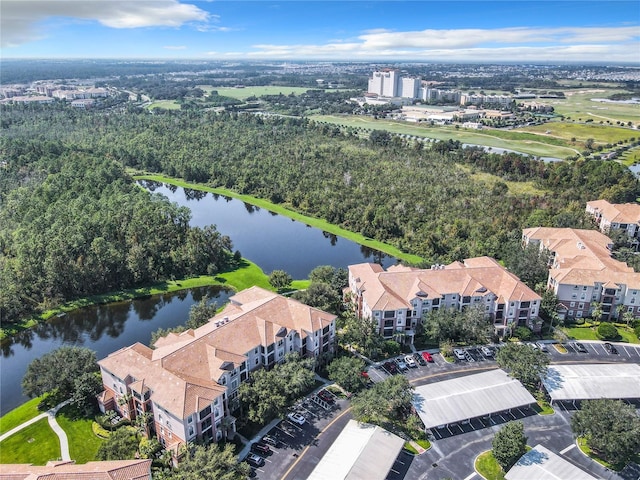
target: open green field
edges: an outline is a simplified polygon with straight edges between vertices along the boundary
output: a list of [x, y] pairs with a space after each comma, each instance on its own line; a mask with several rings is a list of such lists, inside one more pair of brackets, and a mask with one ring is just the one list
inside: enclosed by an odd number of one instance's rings
[[28, 420], [35, 417], [41, 413], [37, 408], [38, 405], [44, 397], [37, 397], [30, 400], [0, 417], [0, 434], [3, 434], [23, 423]]
[[494, 185], [498, 181], [506, 184], [511, 194], [517, 196], [534, 196], [532, 195], [542, 196], [549, 192], [540, 189], [535, 186], [533, 182], [523, 182], [507, 181], [495, 175], [477, 170], [476, 172], [471, 166], [465, 165], [458, 165], [457, 167], [466, 172], [476, 180], [480, 182], [485, 182], [490, 187]]
[[50, 427], [47, 418], [44, 418], [26, 427], [0, 443], [0, 464], [15, 463], [32, 463], [36, 465], [44, 465], [50, 460], [54, 460], [60, 458], [60, 446], [59, 439]]
[[95, 460], [98, 450], [104, 441], [93, 433], [92, 428], [93, 420], [85, 418], [73, 420], [66, 415], [69, 410], [68, 406], [60, 410], [56, 417], [59, 424], [66, 434], [69, 442], [69, 450], [70, 456], [78, 464], [83, 464]]
[[577, 150], [565, 144], [564, 140], [551, 137], [543, 137], [531, 133], [496, 130], [469, 130], [447, 126], [434, 126], [379, 119], [374, 119], [370, 117], [355, 116], [314, 115], [310, 118], [316, 121], [331, 123], [348, 127], [384, 130], [392, 133], [417, 136], [442, 140], [452, 139], [465, 143], [508, 149], [536, 156], [561, 158], [562, 159], [576, 154]]
[[614, 124], [618, 121], [626, 123], [630, 121], [635, 125], [640, 125], [640, 105], [636, 104], [609, 103], [597, 102], [592, 101], [593, 98], [606, 98], [614, 93], [622, 92], [622, 90], [596, 89], [587, 89], [575, 91], [565, 91], [566, 99], [544, 99], [544, 103], [548, 103], [554, 107], [555, 112], [576, 121], [585, 121], [590, 118], [595, 122], [602, 120], [605, 122], [608, 120]]
[[150, 110], [157, 109], [155, 108], [160, 108], [168, 110], [177, 110], [181, 109], [181, 105], [177, 101], [173, 100], [157, 100], [159, 101], [154, 101], [149, 105], [146, 108]]
[[[586, 123], [570, 123], [557, 121], [553, 121], [546, 124], [519, 128], [515, 131], [533, 133], [540, 136], [561, 139], [571, 145], [578, 149], [584, 149], [584, 143], [588, 138], [592, 138], [596, 144], [616, 143], [620, 141], [628, 141], [632, 138], [640, 138], [640, 132], [627, 128], [618, 127], [605, 124], [601, 125], [597, 122], [585, 124]], [[572, 137], [576, 139], [576, 142], [571, 142]]]
[[640, 148], [636, 147], [625, 152], [617, 158], [620, 162], [627, 166], [629, 166], [634, 164], [640, 162]]
[[217, 91], [219, 95], [229, 97], [240, 100], [244, 100], [249, 97], [254, 96], [259, 97], [265, 95], [277, 95], [279, 94], [288, 95], [292, 93], [296, 95], [304, 93], [310, 89], [309, 87], [298, 87], [276, 86], [249, 86], [241, 88], [233, 87], [214, 87], [207, 85], [199, 85], [198, 87], [208, 93], [213, 90]]

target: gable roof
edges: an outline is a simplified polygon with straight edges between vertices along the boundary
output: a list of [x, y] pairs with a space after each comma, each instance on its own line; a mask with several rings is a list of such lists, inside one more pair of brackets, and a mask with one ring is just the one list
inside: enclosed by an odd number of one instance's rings
[[0, 480], [151, 480], [151, 460], [139, 460], [97, 461], [76, 465], [74, 461], [65, 461], [49, 462], [44, 466], [36, 466], [29, 464], [3, 464], [0, 473]]
[[609, 222], [626, 224], [633, 223], [640, 223], [640, 204], [636, 203], [614, 204], [611, 203], [606, 200], [598, 200], [587, 202], [587, 210], [590, 209], [598, 213]]

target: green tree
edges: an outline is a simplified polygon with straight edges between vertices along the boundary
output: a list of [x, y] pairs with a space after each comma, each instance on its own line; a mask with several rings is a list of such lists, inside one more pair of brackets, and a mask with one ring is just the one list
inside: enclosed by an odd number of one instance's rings
[[522, 422], [518, 421], [508, 423], [496, 433], [492, 442], [492, 453], [495, 459], [505, 472], [511, 468], [526, 451], [526, 443], [527, 439], [524, 434], [524, 426]]
[[78, 385], [78, 402], [81, 397], [80, 391], [84, 391], [88, 380], [87, 374], [99, 372], [95, 352], [87, 348], [81, 347], [64, 346], [33, 360], [28, 366], [22, 381], [22, 386], [24, 394], [30, 397], [36, 397], [48, 392], [56, 392], [63, 398], [73, 398], [76, 392], [76, 379], [83, 379]]
[[528, 339], [529, 341], [532, 336], [532, 330], [525, 326], [519, 326], [515, 329], [514, 334], [514, 336], [523, 341], [527, 341]]
[[620, 337], [619, 333], [616, 327], [611, 323], [607, 322], [603, 322], [598, 326], [597, 331], [598, 335], [605, 340], [614, 340]]
[[537, 245], [529, 245], [523, 249], [520, 245], [520, 239], [513, 239], [506, 250], [504, 261], [507, 268], [526, 284], [533, 289], [540, 283], [546, 282], [548, 275], [548, 270], [549, 252], [546, 250], [540, 250]]
[[340, 311], [342, 303], [342, 299], [339, 293], [328, 284], [324, 283], [311, 283], [306, 290], [295, 292], [292, 297], [297, 300], [308, 305], [330, 313], [338, 314]]
[[251, 421], [263, 424], [278, 416], [284, 416], [287, 408], [292, 405], [308, 391], [314, 385], [315, 377], [313, 370], [313, 359], [300, 358], [298, 354], [288, 354], [284, 363], [277, 364], [270, 370], [262, 369], [252, 372], [248, 382], [241, 383], [238, 392], [240, 400], [248, 410], [248, 417]]
[[353, 415], [355, 419], [362, 422], [378, 424], [379, 425], [391, 420], [397, 420], [405, 418], [407, 413], [411, 411], [411, 404], [413, 397], [413, 388], [407, 379], [404, 375], [395, 375], [388, 378], [381, 382], [375, 384], [373, 388], [364, 390], [352, 398], [351, 406]]
[[592, 305], [591, 313], [591, 317], [594, 321], [595, 322], [600, 322], [604, 313], [602, 303], [596, 303]]
[[571, 419], [571, 426], [575, 435], [585, 437], [588, 445], [594, 452], [613, 464], [626, 463], [636, 454], [640, 451], [640, 417], [633, 406], [618, 400], [602, 399], [583, 401], [580, 408]]
[[198, 445], [191, 447], [180, 463], [177, 468], [160, 472], [154, 473], [154, 479], [161, 480], [243, 480], [249, 477], [250, 472], [250, 468], [248, 464], [244, 462], [238, 462], [237, 456], [234, 453], [234, 446], [231, 444], [226, 444], [223, 448], [217, 444], [212, 444], [208, 446]]
[[72, 396], [72, 403], [79, 413], [85, 417], [90, 417], [96, 410], [97, 404], [96, 397], [102, 390], [103, 386], [101, 377], [98, 373], [92, 372], [85, 372], [74, 380], [74, 386]]
[[210, 297], [206, 295], [198, 302], [190, 307], [189, 317], [186, 323], [186, 329], [195, 329], [207, 323], [211, 318], [215, 316], [218, 307], [216, 302], [210, 302]]
[[293, 280], [289, 274], [283, 270], [273, 270], [269, 276], [269, 281], [272, 286], [279, 290], [284, 289], [290, 286]]
[[549, 358], [545, 353], [526, 344], [507, 343], [504, 347], [500, 348], [496, 356], [496, 360], [499, 366], [508, 371], [510, 375], [529, 387], [534, 387], [540, 383], [541, 377], [545, 377], [549, 363]]
[[112, 460], [121, 460], [134, 459], [139, 445], [139, 437], [135, 429], [128, 427], [121, 427], [110, 434], [108, 438], [102, 443], [97, 453], [96, 458], [101, 461]]
[[365, 362], [359, 358], [353, 357], [341, 357], [333, 360], [327, 367], [328, 377], [330, 380], [334, 381], [347, 391], [355, 393], [363, 388], [364, 384], [363, 378], [361, 374], [365, 366]]

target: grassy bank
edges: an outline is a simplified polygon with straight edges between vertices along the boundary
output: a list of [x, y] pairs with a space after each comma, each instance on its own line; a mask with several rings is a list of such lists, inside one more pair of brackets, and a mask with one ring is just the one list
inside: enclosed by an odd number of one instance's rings
[[87, 418], [75, 419], [71, 419], [68, 414], [71, 408], [67, 406], [60, 410], [56, 417], [59, 424], [67, 435], [69, 442], [69, 450], [70, 456], [78, 464], [83, 464], [96, 459], [97, 452], [104, 441], [93, 433], [92, 426], [93, 420]]
[[505, 474], [500, 466], [495, 459], [490, 449], [479, 455], [475, 461], [475, 469], [481, 476], [487, 480], [504, 480]]
[[[235, 270], [219, 274], [215, 276], [202, 276], [185, 279], [162, 282], [154, 285], [132, 289], [123, 290], [85, 297], [68, 302], [54, 309], [46, 311], [39, 315], [26, 319], [19, 323], [4, 325], [0, 330], [0, 340], [11, 336], [23, 330], [54, 317], [76, 309], [92, 305], [109, 303], [134, 299], [147, 296], [173, 292], [193, 288], [219, 285], [239, 291], [254, 285], [260, 286], [269, 290], [275, 290], [269, 283], [267, 275], [253, 262], [243, 259], [242, 266]], [[306, 288], [308, 282], [301, 280], [294, 283], [293, 288]]]
[[0, 434], [3, 434], [42, 413], [36, 408], [45, 396], [41, 396], [30, 400], [4, 415], [5, 416], [0, 417]]
[[156, 175], [142, 174], [133, 176], [138, 180], [148, 180], [166, 183], [186, 188], [194, 189], [222, 195], [238, 199], [250, 204], [284, 216], [349, 240], [365, 246], [382, 252], [402, 260], [412, 263], [418, 263], [424, 260], [421, 257], [403, 252], [391, 245], [368, 238], [360, 234], [349, 231], [323, 220], [304, 215], [288, 209], [286, 207], [272, 203], [268, 201], [247, 195], [239, 194], [231, 190], [223, 188], [215, 188], [200, 184], [190, 183], [182, 180], [161, 175]]

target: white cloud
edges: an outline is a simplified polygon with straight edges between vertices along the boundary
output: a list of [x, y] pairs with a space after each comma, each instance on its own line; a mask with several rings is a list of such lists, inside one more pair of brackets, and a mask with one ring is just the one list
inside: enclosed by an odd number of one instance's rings
[[190, 22], [207, 22], [216, 18], [194, 5], [180, 3], [178, 0], [137, 0], [131, 1], [115, 0], [3, 0], [0, 3], [0, 28], [2, 32], [1, 47], [15, 46], [44, 37], [38, 24], [47, 19], [53, 17], [94, 20], [110, 28], [134, 28], [158, 26], [178, 27]]
[[311, 58], [320, 59], [419, 59], [441, 61], [585, 61], [640, 62], [640, 31], [637, 26], [625, 26], [618, 27], [503, 28], [497, 29], [451, 29], [396, 32], [380, 29], [367, 31], [358, 37], [358, 41], [328, 43], [317, 45], [286, 45], [256, 44], [247, 56], [255, 58], [272, 58], [295, 59]]

